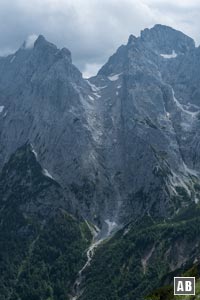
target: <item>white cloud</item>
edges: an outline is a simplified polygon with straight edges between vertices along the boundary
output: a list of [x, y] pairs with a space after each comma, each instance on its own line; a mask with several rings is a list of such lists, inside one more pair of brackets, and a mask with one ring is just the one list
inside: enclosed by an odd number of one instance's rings
[[83, 72], [83, 77], [86, 78], [90, 78], [92, 76], [96, 75], [102, 65], [103, 64], [98, 64], [94, 63], [90, 64], [86, 63], [85, 68]]
[[152, 27], [155, 23], [160, 23], [171, 26], [183, 31], [193, 37], [198, 41], [200, 37], [200, 0], [194, 0], [120, 0], [50, 0], [0, 0], [0, 53], [5, 51], [5, 49], [16, 49], [30, 34], [31, 36], [34, 31], [35, 35], [43, 34], [46, 38], [60, 47], [64, 46], [70, 49], [75, 64], [84, 72], [86, 76], [95, 72], [97, 67], [105, 62], [121, 44], [126, 42], [130, 34], [139, 35], [140, 30], [146, 27]]
[[30, 35], [29, 35], [25, 42], [25, 48], [29, 49], [32, 48], [33, 48], [35, 42], [38, 37], [38, 35], [34, 34]]

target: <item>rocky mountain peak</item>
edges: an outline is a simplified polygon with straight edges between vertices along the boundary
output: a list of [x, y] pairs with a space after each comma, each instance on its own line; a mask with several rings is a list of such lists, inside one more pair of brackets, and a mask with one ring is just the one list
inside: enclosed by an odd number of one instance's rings
[[36, 40], [34, 44], [35, 46], [38, 45], [44, 44], [48, 43], [44, 36], [40, 34]]
[[183, 54], [195, 48], [195, 44], [194, 40], [183, 33], [168, 26], [158, 24], [151, 28], [149, 29], [147, 28], [142, 31], [141, 32], [141, 37], [140, 37], [143, 43], [144, 43], [149, 47], [156, 52], [161, 53], [172, 54], [173, 50], [174, 51], [178, 54]]
[[51, 43], [45, 39], [46, 38], [42, 35], [39, 35], [37, 39], [35, 41], [33, 45], [33, 48], [36, 49], [42, 50], [45, 51], [50, 50], [54, 52], [58, 50], [56, 46], [52, 43]]
[[36, 36], [38, 35], [31, 35], [29, 36], [28, 36], [26, 40], [23, 43], [19, 50], [21, 49], [22, 50], [28, 50], [28, 49], [30, 50], [37, 47], [47, 47], [51, 46], [52, 47], [57, 48], [56, 46], [46, 40], [44, 36], [42, 35]]
[[[195, 44], [194, 40], [183, 33], [168, 26], [158, 24], [151, 28], [147, 28], [141, 31], [141, 36], [137, 37], [131, 34], [128, 40], [127, 45], [123, 45], [118, 48], [115, 54], [111, 56], [106, 64], [102, 67], [98, 73], [100, 75], [104, 75], [109, 76], [110, 74], [117, 73], [126, 72], [132, 73], [132, 71], [137, 70], [142, 68], [144, 70], [145, 65], [149, 67], [153, 67], [152, 63], [149, 66], [149, 61], [153, 61], [157, 60], [157, 56], [167, 58], [174, 58], [180, 55], [184, 55], [191, 52], [191, 51], [195, 50]], [[135, 68], [137, 64], [139, 67]]]
[[61, 58], [67, 59], [69, 63], [72, 63], [72, 59], [70, 50], [66, 48], [62, 48], [62, 49], [58, 51], [57, 56], [59, 56]]
[[126, 44], [130, 45], [133, 45], [137, 39], [133, 34], [131, 34], [128, 39], [128, 43]]
[[40, 60], [41, 58], [45, 59], [46, 63], [50, 61], [54, 62], [55, 60], [62, 59], [67, 59], [69, 63], [72, 63], [71, 54], [71, 52], [66, 48], [58, 49], [54, 44], [47, 41], [45, 37], [43, 35], [39, 35], [38, 37], [33, 35], [33, 36], [28, 37], [27, 39], [15, 54], [15, 56], [23, 56], [24, 59], [29, 57], [32, 58], [32, 57], [37, 58]]
[[[4, 145], [0, 158], [1, 167], [15, 149], [29, 139], [38, 153], [39, 161], [62, 186], [68, 189], [73, 201], [73, 207], [78, 208], [84, 216], [94, 220], [99, 227], [107, 221], [119, 224], [132, 214], [130, 207], [143, 197], [147, 205], [144, 209], [138, 205], [138, 210], [133, 209], [132, 213], [140, 215], [146, 208], [154, 215], [167, 215], [169, 210], [174, 211], [169, 201], [171, 192], [180, 198], [175, 188], [182, 186], [187, 197], [191, 192], [185, 183], [190, 180], [188, 174], [196, 174], [196, 169], [185, 156], [188, 150], [182, 152], [182, 140], [177, 142], [177, 138], [185, 137], [186, 130], [190, 133], [198, 124], [198, 107], [192, 107], [187, 101], [185, 107], [179, 95], [183, 90], [176, 87], [168, 79], [177, 74], [179, 60], [185, 60], [188, 55], [180, 54], [177, 59], [166, 59], [159, 54], [182, 53], [181, 45], [191, 49], [195, 46], [193, 40], [178, 31], [166, 26], [157, 25], [151, 29], [144, 30], [138, 38], [130, 35], [128, 45], [121, 45], [116, 52], [101, 69], [95, 78], [84, 80], [77, 68], [70, 63], [71, 57], [70, 51], [64, 48], [60, 50], [40, 36], [36, 40], [34, 48], [29, 51], [22, 50], [15, 58], [8, 58], [5, 65], [0, 66], [0, 88], [1, 94], [0, 105], [5, 110], [0, 116], [1, 127], [0, 144]], [[21, 161], [19, 165], [30, 167], [34, 159], [30, 149], [26, 146], [17, 154]], [[191, 83], [191, 92], [198, 94]], [[106, 189], [107, 203], [103, 202]], [[188, 70], [188, 65], [181, 64]], [[183, 77], [180, 73], [180, 83]], [[19, 175], [23, 168], [19, 168]], [[186, 99], [191, 99], [190, 94]]]
[[[95, 77], [86, 80], [81, 77], [81, 73], [71, 62], [71, 52], [67, 49], [59, 49], [40, 36], [34, 41], [34, 36], [28, 42], [28, 47], [22, 48], [16, 53], [0, 60], [0, 239], [0, 257], [4, 259], [0, 276], [0, 294], [5, 299], [40, 299], [41, 295], [49, 299], [85, 299], [96, 300], [103, 299], [142, 300], [143, 293], [147, 294], [147, 288], [152, 289], [152, 275], [156, 280], [155, 284], [169, 272], [180, 269], [181, 264], [197, 258], [200, 224], [199, 215], [200, 187], [200, 78], [199, 48], [195, 48], [194, 41], [182, 33], [167, 26], [157, 25], [150, 29], [145, 29], [138, 38], [131, 35], [127, 45], [121, 45]], [[67, 263], [77, 261], [77, 269]], [[121, 282], [117, 291], [115, 282]], [[69, 272], [70, 280], [63, 276]], [[77, 249], [78, 241], [83, 245]], [[83, 257], [87, 252], [87, 262]], [[99, 289], [99, 282], [104, 283]]]

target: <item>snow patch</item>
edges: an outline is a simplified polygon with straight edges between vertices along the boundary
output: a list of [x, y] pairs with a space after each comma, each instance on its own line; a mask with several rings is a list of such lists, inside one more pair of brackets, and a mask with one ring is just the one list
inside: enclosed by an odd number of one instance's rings
[[199, 173], [195, 170], [193, 169], [189, 169], [191, 168], [187, 167], [185, 163], [183, 161], [183, 165], [184, 173], [192, 175], [192, 176], [199, 177]]
[[94, 224], [94, 227], [97, 234], [100, 232], [100, 228]]
[[88, 96], [90, 100], [94, 101], [95, 99], [91, 96], [90, 95]]
[[119, 94], [118, 90], [116, 93], [117, 97]]
[[97, 236], [100, 231], [100, 229], [95, 225], [94, 224], [90, 225], [86, 219], [85, 221], [87, 225], [90, 230], [93, 237], [93, 239], [97, 237]]
[[183, 105], [179, 102], [175, 96], [175, 93], [173, 89], [172, 88], [173, 98], [173, 99], [177, 107], [183, 112], [192, 116], [192, 117], [196, 116], [199, 112], [192, 112], [185, 109]]
[[174, 49], [172, 52], [172, 54], [160, 54], [160, 56], [166, 59], [176, 58], [177, 56], [177, 54]]
[[175, 96], [174, 90], [172, 88], [173, 98], [173, 99], [177, 107], [181, 112], [182, 121], [181, 124], [182, 128], [186, 130], [187, 132], [192, 127], [193, 123], [193, 122], [196, 118], [200, 111], [190, 111], [185, 109], [185, 106], [180, 103]]
[[123, 236], [127, 235], [130, 230], [130, 227], [128, 227], [124, 230], [123, 235]]
[[0, 106], [0, 113], [2, 113], [4, 109], [4, 106]]
[[94, 96], [98, 98], [102, 98], [101, 97], [99, 94], [95, 93], [93, 93]]
[[89, 80], [86, 80], [89, 85], [91, 88], [93, 92], [97, 92], [102, 88], [97, 87], [94, 83], [93, 85]]
[[35, 150], [33, 149], [32, 151], [34, 154], [37, 159], [37, 157], [38, 156]]
[[108, 230], [107, 235], [108, 237], [117, 226], [116, 222], [112, 221], [111, 221], [108, 219], [106, 220], [105, 221], [108, 226]]
[[33, 146], [31, 142], [30, 147], [31, 145], [31, 151], [34, 155], [36, 159], [38, 159], [38, 155]]
[[8, 112], [6, 111], [3, 116], [4, 119], [6, 117]]
[[[93, 94], [94, 97], [97, 98], [101, 98], [101, 95], [99, 94], [100, 90], [101, 90], [107, 87], [108, 86], [102, 86], [98, 87], [94, 84], [93, 84], [88, 80], [86, 80], [90, 87], [91, 87]], [[94, 101], [95, 99], [91, 96], [89, 96], [90, 100]]]
[[16, 57], [15, 55], [11, 58], [10, 63], [13, 63]]
[[50, 178], [53, 179], [52, 175], [49, 173], [47, 169], [43, 169], [43, 173], [45, 176]]
[[171, 188], [176, 195], [177, 195], [176, 187], [180, 187], [184, 188], [189, 196], [191, 196], [191, 192], [188, 187], [187, 185], [180, 176], [179, 176], [171, 170], [172, 174], [172, 177], [170, 178]]
[[34, 153], [36, 160], [38, 157], [38, 156], [37, 152], [33, 149], [32, 150], [33, 155]]
[[108, 79], [111, 81], [116, 81], [120, 78], [118, 77], [123, 73], [118, 73], [120, 74], [114, 74], [110, 76], [108, 76]]

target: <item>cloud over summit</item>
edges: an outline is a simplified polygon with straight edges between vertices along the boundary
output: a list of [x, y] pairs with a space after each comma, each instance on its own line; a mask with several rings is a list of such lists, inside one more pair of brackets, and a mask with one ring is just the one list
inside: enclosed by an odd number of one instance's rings
[[45, 0], [41, 1], [37, 0], [1, 0], [0, 5], [0, 54], [3, 55], [16, 50], [27, 37], [42, 34], [50, 41], [61, 47], [66, 46], [72, 53], [73, 61], [81, 70], [89, 75], [94, 73], [122, 43], [126, 43], [130, 34], [139, 35], [140, 30], [146, 27], [152, 27], [155, 23], [160, 23], [171, 26], [183, 31], [194, 38], [199, 42], [200, 38], [200, 2], [196, 0], [179, 0], [175, 1], [169, 0], [125, 0], [121, 1], [117, 0], [75, 0]]

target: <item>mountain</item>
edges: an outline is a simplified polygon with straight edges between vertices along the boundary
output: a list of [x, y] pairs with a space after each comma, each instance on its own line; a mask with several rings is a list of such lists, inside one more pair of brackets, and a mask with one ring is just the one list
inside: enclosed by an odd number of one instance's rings
[[[170, 216], [183, 206], [192, 201], [198, 201], [199, 195], [194, 185], [199, 181], [198, 146], [198, 136], [199, 120], [198, 116], [199, 108], [189, 91], [185, 93], [180, 82], [187, 71], [188, 60], [192, 56], [197, 61], [199, 49], [195, 47], [194, 41], [182, 33], [166, 26], [157, 25], [151, 29], [145, 29], [138, 38], [130, 36], [127, 45], [122, 45], [101, 69], [96, 77], [86, 80], [72, 63], [70, 51], [66, 49], [60, 49], [45, 40], [44, 36], [39, 36], [32, 48], [27, 48], [26, 43], [14, 54], [0, 60], [0, 104], [3, 109], [0, 116], [0, 166], [2, 167], [12, 153], [29, 140], [38, 154], [38, 160], [62, 186], [71, 200], [74, 211], [78, 210], [80, 215], [108, 231], [108, 222], [115, 223], [118, 228], [133, 217], [138, 217], [147, 212], [153, 216]], [[195, 76], [196, 85], [198, 90], [198, 82]], [[198, 65], [193, 62], [194, 69]], [[176, 73], [180, 74], [174, 79]]]
[[3, 168], [0, 177], [0, 271], [0, 298], [3, 300], [11, 299], [15, 300], [36, 299], [68, 299], [68, 294], [78, 271], [85, 261], [84, 252], [89, 245], [91, 238], [91, 234], [87, 224], [83, 220], [79, 220], [68, 213], [68, 201], [64, 196], [62, 189], [58, 183], [52, 179], [45, 169], [38, 163], [35, 152], [30, 144], [26, 144], [17, 150]]
[[[73, 65], [70, 52], [67, 48], [59, 49], [40, 35], [31, 47], [25, 42], [16, 53], [0, 59], [0, 214], [1, 226], [0, 231], [3, 235], [1, 256], [3, 269], [1, 292], [5, 299], [33, 299], [46, 299], [50, 300], [65, 299], [125, 300], [142, 299], [159, 286], [169, 283], [171, 274], [181, 274], [199, 258], [199, 237], [200, 162], [199, 155], [200, 117], [199, 88], [200, 76], [199, 49], [191, 38], [179, 31], [164, 25], [156, 25], [152, 28], [143, 30], [139, 37], [130, 36], [126, 45], [121, 45], [94, 77], [84, 80], [80, 71]], [[6, 249], [10, 249], [9, 240], [14, 244], [6, 257]], [[57, 273], [54, 278], [50, 270]], [[52, 257], [46, 261], [46, 255]], [[13, 278], [7, 283], [7, 277]], [[31, 293], [27, 287], [31, 285]]]

